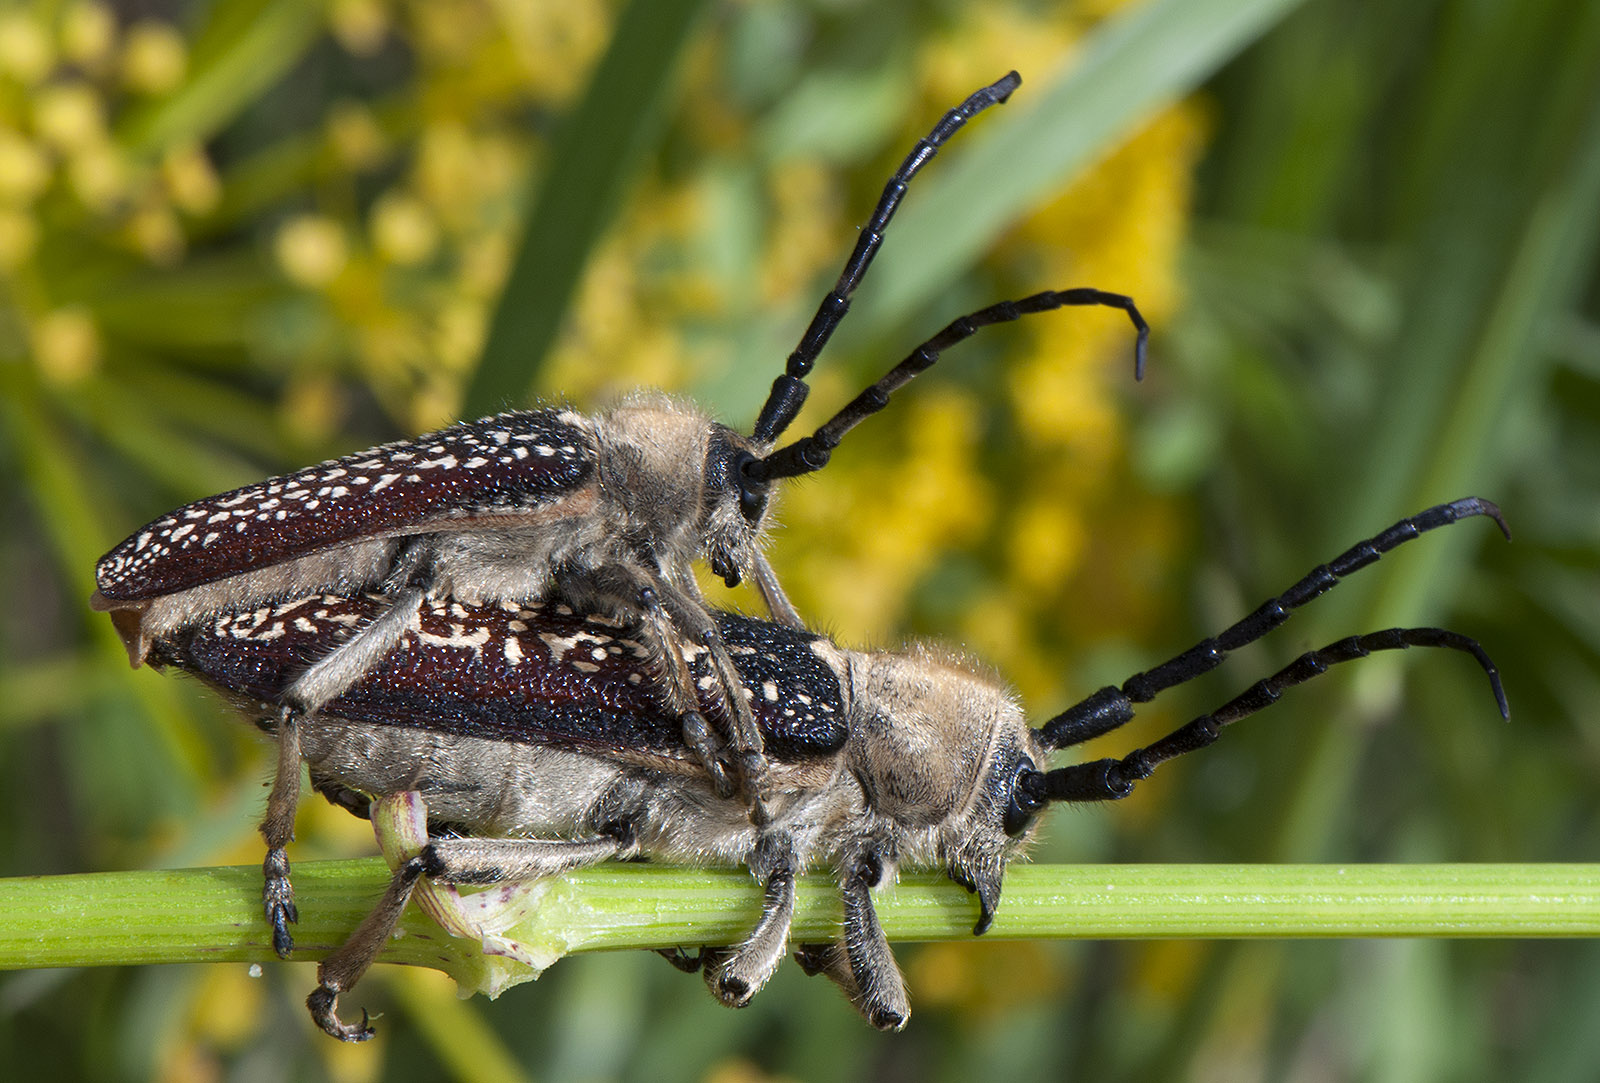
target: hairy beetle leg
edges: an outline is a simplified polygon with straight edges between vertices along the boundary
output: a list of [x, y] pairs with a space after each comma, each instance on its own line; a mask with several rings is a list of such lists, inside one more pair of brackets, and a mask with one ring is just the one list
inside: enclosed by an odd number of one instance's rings
[[808, 976], [822, 976], [833, 982], [864, 1018], [876, 1028], [882, 1030], [897, 1030], [903, 1028], [909, 1017], [908, 1000], [903, 1011], [897, 1014], [893, 1008], [882, 1005], [869, 1004], [857, 979], [849, 948], [842, 940], [824, 943], [799, 945], [794, 952], [794, 960]]
[[[869, 852], [846, 863], [841, 884], [844, 920], [841, 944], [855, 988], [851, 1000], [866, 1020], [878, 1030], [898, 1031], [904, 1027], [910, 1016], [909, 995], [871, 900], [870, 890], [882, 880], [884, 873], [883, 860], [877, 853]], [[831, 966], [823, 972], [834, 978], [836, 968]], [[852, 990], [839, 982], [848, 994]]]
[[763, 553], [756, 551], [751, 558], [751, 577], [761, 598], [776, 622], [797, 629], [805, 629], [806, 625], [779, 582], [776, 574]]
[[733, 796], [737, 786], [725, 758], [726, 746], [716, 739], [704, 714], [696, 708], [699, 701], [694, 692], [694, 681], [679, 645], [681, 639], [670, 616], [653, 587], [646, 586], [638, 591], [638, 598], [645, 617], [643, 626], [660, 678], [658, 683], [664, 694], [668, 709], [680, 715], [685, 743], [708, 773], [717, 796], [725, 799]]
[[371, 669], [377, 660], [397, 646], [407, 627], [412, 623], [424, 597], [423, 589], [415, 587], [401, 591], [378, 617], [313, 664], [284, 692], [278, 727], [278, 762], [266, 814], [259, 829], [269, 849], [263, 863], [263, 904], [265, 919], [271, 928], [274, 951], [285, 959], [293, 951], [293, 939], [288, 926], [299, 921], [285, 846], [292, 840], [300, 789], [301, 767], [300, 725], [316, 709], [345, 691]]
[[732, 798], [736, 785], [719, 753], [724, 747], [720, 741], [716, 740], [704, 715], [695, 709], [682, 712], [683, 735], [686, 743], [709, 774], [716, 794], [723, 799]]
[[360, 1025], [345, 1024], [337, 1018], [337, 997], [356, 984], [391, 937], [418, 879], [423, 875], [448, 884], [483, 884], [532, 881], [618, 857], [627, 848], [613, 836], [580, 840], [488, 839], [465, 837], [434, 840], [396, 870], [382, 899], [340, 947], [318, 966], [318, 987], [306, 1001], [316, 1024], [328, 1034], [345, 1042], [365, 1041], [373, 1035], [365, 1011]]
[[[683, 715], [685, 741], [709, 772], [719, 796], [731, 796], [732, 786], [720, 755], [711, 746], [711, 734], [703, 728], [706, 716], [693, 708], [701, 702], [688, 667], [688, 657], [706, 652], [711, 678], [700, 683], [713, 717], [720, 716], [728, 731], [728, 749], [732, 752], [752, 822], [761, 827], [771, 820], [766, 804], [770, 797], [769, 765], [764, 753], [764, 743], [749, 706], [748, 694], [709, 613], [702, 606], [664, 585], [644, 585], [636, 594], [647, 618], [645, 623], [663, 660], [661, 667], [671, 708]], [[679, 630], [688, 631], [689, 643]]]
[[784, 958], [796, 900], [796, 857], [792, 838], [786, 832], [773, 832], [762, 837], [749, 863], [758, 874], [765, 870], [764, 900], [761, 918], [748, 937], [716, 966], [707, 965], [706, 982], [718, 1000], [730, 1007], [743, 1007], [770, 979]]
[[318, 987], [306, 1000], [314, 1022], [327, 1034], [344, 1042], [362, 1042], [374, 1035], [365, 1009], [360, 1024], [351, 1026], [340, 1021], [337, 1015], [337, 996], [356, 984], [392, 934], [418, 879], [434, 864], [431, 845], [423, 853], [405, 862], [395, 873], [381, 901], [362, 921], [344, 944], [318, 965]]
[[771, 798], [770, 764], [765, 754], [764, 742], [750, 707], [749, 692], [732, 661], [726, 646], [709, 613], [699, 606], [680, 606], [680, 612], [672, 614], [675, 624], [693, 629], [694, 637], [708, 656], [713, 679], [704, 687], [727, 724], [745, 798], [750, 810], [751, 821], [758, 826], [764, 826], [772, 820], [766, 804]]
[[263, 906], [265, 919], [271, 929], [274, 950], [281, 958], [287, 958], [293, 950], [293, 939], [288, 926], [299, 921], [285, 845], [292, 840], [301, 779], [299, 711], [286, 706], [280, 713], [278, 724], [278, 763], [264, 818], [259, 828], [269, 850], [263, 862]]

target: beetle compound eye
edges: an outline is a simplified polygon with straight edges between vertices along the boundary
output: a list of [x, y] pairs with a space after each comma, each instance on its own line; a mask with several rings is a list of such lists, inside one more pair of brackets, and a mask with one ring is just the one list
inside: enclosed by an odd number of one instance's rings
[[1007, 835], [1015, 837], [1027, 829], [1038, 812], [1047, 802], [1045, 775], [1037, 770], [1031, 759], [1024, 757], [1019, 763], [1011, 790], [1011, 799], [1004, 816], [1003, 827]]
[[760, 461], [746, 450], [735, 457], [730, 466], [730, 479], [738, 490], [741, 510], [745, 518], [753, 525], [759, 523], [767, 505], [770, 490], [768, 480], [758, 476], [757, 465]]

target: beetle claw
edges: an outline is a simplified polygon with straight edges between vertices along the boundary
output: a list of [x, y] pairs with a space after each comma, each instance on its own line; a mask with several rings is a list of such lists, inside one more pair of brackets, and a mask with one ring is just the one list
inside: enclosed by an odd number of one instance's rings
[[372, 1038], [376, 1032], [370, 1025], [370, 1017], [364, 1008], [361, 1021], [358, 1025], [344, 1024], [337, 1016], [337, 991], [325, 985], [321, 985], [307, 998], [307, 1005], [315, 1022], [326, 1034], [345, 1042], [363, 1042]]

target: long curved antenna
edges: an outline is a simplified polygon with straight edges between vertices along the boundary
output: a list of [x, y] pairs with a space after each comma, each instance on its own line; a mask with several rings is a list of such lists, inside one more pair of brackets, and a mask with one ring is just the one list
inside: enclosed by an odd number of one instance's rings
[[804, 381], [820, 353], [850, 307], [850, 299], [876, 255], [885, 231], [907, 189], [910, 180], [967, 121], [986, 108], [1006, 101], [1022, 81], [1014, 70], [996, 82], [972, 94], [963, 103], [945, 114], [928, 135], [917, 143], [888, 182], [869, 220], [864, 226], [836, 284], [821, 303], [795, 350], [788, 356], [785, 373], [776, 379], [754, 427], [753, 439], [769, 443], [777, 438], [797, 416], [809, 391]]
[[1288, 589], [1218, 635], [1205, 640], [1168, 661], [1127, 680], [1120, 686], [1104, 687], [1038, 728], [1039, 742], [1049, 749], [1071, 746], [1116, 729], [1133, 717], [1133, 705], [1150, 701], [1159, 692], [1195, 678], [1219, 666], [1228, 653], [1257, 640], [1286, 621], [1291, 612], [1333, 587], [1343, 578], [1379, 559], [1382, 555], [1428, 531], [1470, 516], [1492, 517], [1508, 540], [1511, 533], [1499, 508], [1491, 502], [1473, 496], [1437, 506], [1400, 521], [1379, 534], [1352, 547], [1332, 561], [1317, 567]]
[[1509, 708], [1497, 669], [1478, 642], [1449, 630], [1428, 627], [1390, 629], [1344, 639], [1303, 655], [1277, 673], [1257, 683], [1210, 714], [1200, 716], [1165, 737], [1118, 759], [1102, 759], [1038, 773], [1026, 783], [1030, 800], [1082, 802], [1119, 799], [1130, 794], [1136, 782], [1149, 777], [1160, 764], [1178, 756], [1207, 747], [1218, 739], [1221, 728], [1273, 704], [1285, 690], [1325, 672], [1333, 665], [1366, 657], [1371, 653], [1417, 646], [1450, 648], [1472, 654], [1487, 674], [1502, 717], [1509, 718]]
[[980, 328], [1070, 306], [1101, 306], [1117, 308], [1127, 313], [1136, 330], [1135, 378], [1142, 378], [1150, 328], [1130, 297], [1090, 288], [1079, 288], [1063, 291], [1046, 291], [1015, 301], [1001, 302], [958, 318], [921, 345], [873, 385], [862, 392], [816, 432], [745, 466], [745, 471], [758, 480], [773, 480], [814, 472], [824, 467], [844, 434], [866, 418], [888, 406], [890, 395], [936, 362], [943, 351], [975, 334]]

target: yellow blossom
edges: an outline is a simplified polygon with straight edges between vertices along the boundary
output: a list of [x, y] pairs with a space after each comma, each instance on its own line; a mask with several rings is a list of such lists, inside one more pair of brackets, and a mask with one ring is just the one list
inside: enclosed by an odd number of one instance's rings
[[283, 424], [297, 443], [312, 446], [323, 444], [337, 429], [346, 414], [346, 404], [337, 384], [324, 371], [300, 374], [286, 388], [279, 410], [279, 415]]
[[35, 131], [43, 140], [62, 151], [69, 152], [81, 150], [105, 141], [107, 137], [103, 100], [97, 90], [85, 82], [71, 81], [52, 85], [38, 92], [33, 101], [33, 119]]
[[124, 43], [122, 58], [122, 75], [124, 84], [135, 91], [150, 95], [163, 94], [175, 88], [183, 79], [187, 65], [187, 47], [181, 35], [169, 24], [153, 20], [143, 20], [128, 27]]
[[91, 145], [74, 154], [67, 163], [67, 176], [73, 192], [86, 207], [98, 213], [109, 214], [128, 198], [132, 181], [131, 165], [113, 144], [106, 142]]
[[168, 192], [176, 205], [189, 214], [197, 216], [205, 215], [215, 208], [221, 197], [222, 191], [221, 183], [205, 151], [198, 145], [189, 144], [168, 150], [162, 162], [162, 177]]
[[1075, 56], [1078, 29], [1067, 20], [1042, 18], [1037, 14], [999, 4], [974, 4], [962, 8], [962, 18], [952, 24], [948, 33], [926, 45], [919, 68], [925, 110], [943, 108], [1011, 70], [1018, 70], [1030, 85], [1044, 84]]
[[789, 1083], [791, 1077], [771, 1075], [752, 1061], [739, 1057], [728, 1057], [713, 1063], [708, 1069], [703, 1079], [703, 1083]]
[[48, 185], [50, 178], [50, 166], [47, 159], [37, 146], [9, 129], [0, 128], [0, 203], [16, 205], [31, 203]]
[[1024, 499], [1011, 518], [1007, 539], [1008, 558], [1023, 588], [1033, 592], [1056, 593], [1080, 564], [1086, 546], [1085, 529], [1080, 517], [1054, 494], [1039, 494]]
[[134, 245], [149, 262], [162, 266], [170, 266], [180, 261], [186, 246], [186, 238], [177, 218], [170, 208], [162, 204], [151, 204], [141, 208], [132, 215], [127, 224], [128, 234]]
[[425, 205], [413, 196], [392, 190], [375, 201], [371, 214], [371, 231], [374, 247], [379, 254], [396, 264], [411, 265], [422, 263], [431, 257], [438, 248], [439, 232], [436, 222]]
[[51, 311], [34, 323], [31, 333], [34, 358], [42, 375], [51, 383], [62, 387], [76, 385], [92, 374], [99, 364], [101, 356], [101, 341], [95, 322], [88, 309], [80, 305], [71, 305]]
[[60, 31], [61, 48], [64, 58], [79, 66], [93, 69], [98, 68], [109, 56], [116, 36], [116, 19], [110, 7], [102, 3], [80, 2], [71, 4], [63, 15]]
[[372, 168], [381, 162], [387, 151], [387, 140], [369, 108], [359, 102], [346, 101], [335, 104], [330, 110], [326, 122], [326, 133], [330, 145], [342, 164], [348, 169], [362, 171]]
[[447, 303], [439, 313], [433, 338], [439, 363], [442, 369], [452, 372], [463, 372], [469, 369], [480, 353], [486, 333], [488, 315], [484, 304], [464, 299], [458, 299]]
[[297, 285], [315, 289], [325, 287], [335, 279], [346, 266], [349, 256], [347, 240], [342, 225], [333, 219], [314, 215], [301, 215], [290, 220], [277, 231], [274, 247], [277, 261], [287, 277]]
[[330, 29], [343, 48], [355, 55], [369, 56], [381, 49], [390, 29], [389, 15], [384, 4], [375, 0], [335, 0], [329, 12]]
[[498, 297], [508, 272], [511, 257], [509, 236], [503, 232], [493, 232], [474, 237], [464, 245], [460, 253], [459, 286], [466, 295], [481, 299]]
[[471, 134], [459, 123], [448, 122], [430, 125], [422, 132], [415, 169], [416, 185], [422, 197], [444, 221], [471, 217], [475, 211], [476, 196], [480, 193], [477, 170], [479, 165]]
[[44, 78], [52, 69], [55, 63], [51, 42], [44, 28], [29, 11], [14, 9], [0, 14], [0, 74], [8, 75], [26, 85], [32, 85]]
[[773, 225], [760, 290], [762, 301], [770, 306], [790, 300], [811, 283], [819, 270], [840, 263], [841, 237], [846, 236], [841, 225], [838, 203], [825, 171], [815, 163], [794, 162], [785, 164], [772, 179]]
[[563, 100], [584, 84], [595, 57], [605, 45], [610, 28], [610, 18], [605, 5], [548, 3], [537, 0], [495, 0], [493, 5], [498, 11], [501, 28], [518, 59], [521, 77], [532, 94]]
[[459, 418], [459, 400], [453, 386], [447, 389], [436, 381], [425, 386], [413, 396], [410, 412], [410, 426], [417, 431], [429, 431], [452, 423]]
[[241, 1044], [256, 1030], [262, 1008], [262, 981], [250, 977], [246, 969], [236, 966], [205, 967], [191, 1004], [192, 1031], [212, 1044], [228, 1048]]

